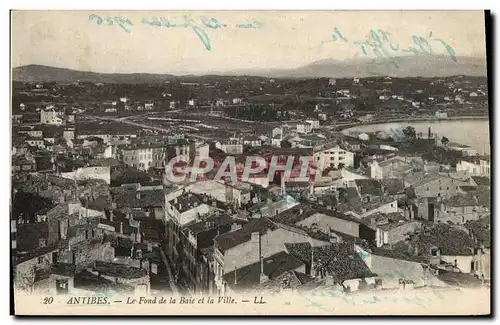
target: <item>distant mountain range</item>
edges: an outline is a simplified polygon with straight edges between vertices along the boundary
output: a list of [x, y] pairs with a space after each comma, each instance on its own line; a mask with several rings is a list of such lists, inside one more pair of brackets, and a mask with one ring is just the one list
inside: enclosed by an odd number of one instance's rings
[[[231, 76], [239, 76], [243, 75], [259, 77], [280, 78], [318, 78], [325, 77], [332, 78], [373, 77], [381, 76], [402, 77], [442, 77], [458, 75], [479, 76], [486, 76], [486, 63], [485, 59], [466, 57], [457, 57], [455, 62], [448, 56], [405, 56], [395, 58], [396, 66], [391, 60], [371, 60], [361, 59], [342, 61], [330, 59], [318, 61], [295, 69], [264, 69], [228, 71], [217, 73], [210, 73], [210, 75]], [[156, 83], [169, 81], [184, 77], [194, 77], [194, 75], [176, 76], [171, 74], [125, 73], [103, 73], [89, 72], [38, 65], [27, 65], [13, 68], [12, 77], [14, 81], [29, 82], [77, 82], [75, 81], [102, 83]]]

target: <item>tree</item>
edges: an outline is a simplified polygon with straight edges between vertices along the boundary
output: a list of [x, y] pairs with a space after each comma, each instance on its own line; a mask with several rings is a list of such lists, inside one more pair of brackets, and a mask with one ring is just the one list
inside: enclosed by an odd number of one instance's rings
[[450, 142], [448, 138], [444, 136], [443, 136], [441, 140], [441, 142], [444, 146], [448, 146], [446, 145]]
[[416, 139], [416, 132], [415, 128], [411, 127], [412, 126], [407, 126], [407, 127], [403, 129], [403, 133], [406, 138], [409, 139]]

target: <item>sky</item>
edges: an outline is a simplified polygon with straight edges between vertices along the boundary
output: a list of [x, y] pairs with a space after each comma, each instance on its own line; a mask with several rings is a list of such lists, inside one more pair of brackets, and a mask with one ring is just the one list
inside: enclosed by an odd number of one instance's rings
[[[291, 69], [324, 59], [347, 60], [366, 56], [358, 42], [366, 39], [372, 29], [385, 31], [394, 48], [403, 49], [414, 45], [413, 35], [425, 37], [436, 54], [447, 54], [439, 39], [450, 45], [457, 56], [467, 56], [485, 58], [485, 38], [484, 15], [482, 11], [394, 11], [175, 11], [12, 11], [11, 59], [13, 67], [31, 64], [39, 64], [85, 71], [112, 73], [167, 73], [176, 74], [221, 72], [257, 69]], [[145, 24], [143, 20], [152, 22], [154, 17], [165, 17], [163, 23], [177, 26], [157, 26]], [[185, 28], [183, 15], [189, 15], [193, 23]], [[218, 28], [207, 28], [202, 22], [217, 22]], [[389, 54], [395, 56], [412, 54], [398, 50]], [[331, 38], [336, 27], [342, 37]], [[204, 40], [193, 30], [193, 25], [199, 28]], [[254, 28], [240, 28], [248, 23]], [[123, 28], [118, 25], [121, 20]]]

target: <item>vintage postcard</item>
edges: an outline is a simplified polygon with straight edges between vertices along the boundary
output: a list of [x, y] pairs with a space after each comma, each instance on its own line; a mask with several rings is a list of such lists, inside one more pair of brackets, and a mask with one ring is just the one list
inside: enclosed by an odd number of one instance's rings
[[490, 315], [491, 277], [491, 180], [487, 59], [488, 11], [467, 11], [48, 11], [12, 10], [11, 15], [11, 261], [14, 313], [25, 315]]

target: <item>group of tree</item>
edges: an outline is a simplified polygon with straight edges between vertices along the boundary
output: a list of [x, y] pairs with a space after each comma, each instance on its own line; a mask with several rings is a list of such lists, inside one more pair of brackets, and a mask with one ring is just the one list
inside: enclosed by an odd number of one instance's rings
[[230, 107], [225, 108], [225, 112], [229, 117], [237, 119], [253, 121], [274, 121], [283, 118], [287, 118], [289, 114], [285, 116], [278, 114], [278, 109], [272, 106], [268, 105], [244, 105], [246, 106]]

